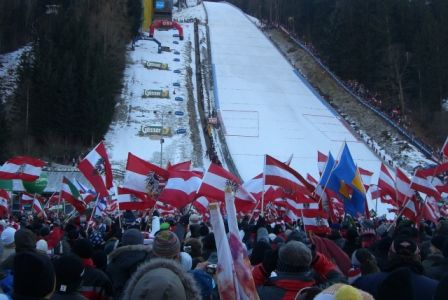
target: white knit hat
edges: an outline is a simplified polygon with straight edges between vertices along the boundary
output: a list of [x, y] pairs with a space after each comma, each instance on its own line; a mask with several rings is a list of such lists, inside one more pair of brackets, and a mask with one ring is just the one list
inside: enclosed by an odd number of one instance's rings
[[16, 231], [17, 230], [11, 227], [7, 227], [2, 233], [1, 235], [1, 239], [4, 245], [9, 245], [15, 242], [14, 236]]
[[36, 250], [43, 252], [45, 254], [49, 253], [48, 252], [48, 246], [47, 242], [44, 239], [40, 239], [40, 240], [36, 242]]
[[186, 272], [190, 271], [192, 267], [192, 258], [188, 253], [184, 252], [180, 252], [180, 263], [182, 267], [182, 269]]

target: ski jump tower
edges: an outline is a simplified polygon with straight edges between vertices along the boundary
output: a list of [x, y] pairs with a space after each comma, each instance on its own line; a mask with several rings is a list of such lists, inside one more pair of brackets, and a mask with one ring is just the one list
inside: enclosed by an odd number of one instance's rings
[[143, 14], [142, 31], [148, 31], [150, 27], [155, 20], [167, 20], [172, 21], [173, 0], [143, 0]]

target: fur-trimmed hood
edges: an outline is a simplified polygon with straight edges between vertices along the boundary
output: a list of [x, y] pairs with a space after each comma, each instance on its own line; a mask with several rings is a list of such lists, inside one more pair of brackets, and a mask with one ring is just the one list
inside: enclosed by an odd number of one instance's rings
[[192, 276], [182, 270], [181, 266], [176, 262], [168, 259], [156, 258], [140, 266], [130, 279], [123, 295], [122, 300], [141, 299], [150, 299], [157, 300], [172, 299], [201, 300], [200, 292]]

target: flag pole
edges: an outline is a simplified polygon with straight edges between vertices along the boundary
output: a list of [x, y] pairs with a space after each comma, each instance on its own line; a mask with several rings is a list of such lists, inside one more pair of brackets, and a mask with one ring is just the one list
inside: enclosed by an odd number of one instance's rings
[[44, 206], [44, 210], [46, 208], [49, 208], [50, 201], [52, 197], [56, 194], [56, 191], [54, 192], [53, 193], [49, 198], [45, 204]]
[[[58, 202], [58, 218], [62, 217], [60, 216], [61, 202], [62, 193], [64, 182], [63, 184], [64, 179], [64, 175], [63, 178], [63, 179], [60, 190]], [[64, 212], [65, 214], [65, 211]]]
[[265, 217], [264, 216], [264, 205], [265, 191], [265, 187], [266, 169], [266, 153], [264, 156], [263, 177], [263, 187], [262, 191], [261, 206], [261, 216]]
[[[326, 189], [332, 174], [334, 170], [337, 166], [340, 160], [344, 146], [346, 143], [345, 141], [340, 148], [338, 155], [338, 159], [336, 164], [336, 160], [333, 167], [328, 177], [322, 190], [321, 196], [320, 194], [318, 204], [319, 206], [322, 200], [322, 196]], [[324, 173], [327, 166], [329, 160], [328, 158], [324, 169]], [[313, 193], [314, 195], [316, 191], [319, 184], [317, 184]], [[331, 153], [330, 151], [329, 154]], [[329, 156], [327, 157], [329, 158]]]
[[90, 217], [87, 225], [86, 232], [87, 234], [88, 232], [88, 230], [90, 226], [91, 222], [92, 219], [94, 214], [97, 207], [97, 204], [99, 199], [99, 195], [97, 195], [96, 199], [95, 204]]
[[248, 222], [250, 225], [251, 220], [253, 219], [255, 210], [257, 209], [260, 203], [260, 201], [257, 201], [257, 203], [253, 210], [251, 212], [251, 216]]
[[121, 218], [120, 207], [118, 199], [118, 188], [115, 184], [114, 187], [115, 199], [117, 203], [116, 212], [118, 209], [118, 216], [120, 230], [122, 227], [122, 223]]

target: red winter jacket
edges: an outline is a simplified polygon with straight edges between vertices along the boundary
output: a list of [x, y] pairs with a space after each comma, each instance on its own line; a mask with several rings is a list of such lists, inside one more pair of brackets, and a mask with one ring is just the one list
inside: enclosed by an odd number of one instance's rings
[[298, 292], [303, 288], [323, 284], [327, 285], [331, 283], [340, 282], [343, 278], [342, 274], [338, 271], [336, 266], [326, 257], [322, 253], [317, 253], [312, 264], [312, 269], [308, 271], [297, 273], [278, 272], [278, 276], [270, 278], [261, 263], [253, 268], [252, 274], [261, 300], [265, 299], [270, 300], [293, 300]]
[[59, 227], [55, 227], [50, 233], [49, 235], [45, 237], [45, 239], [48, 245], [48, 249], [50, 250], [54, 248], [57, 245], [64, 235], [64, 231]]

